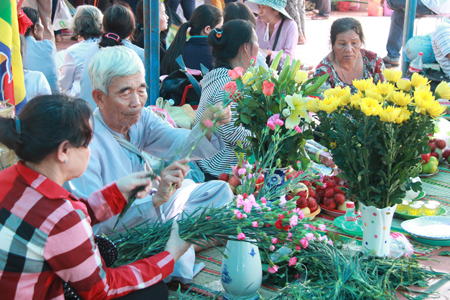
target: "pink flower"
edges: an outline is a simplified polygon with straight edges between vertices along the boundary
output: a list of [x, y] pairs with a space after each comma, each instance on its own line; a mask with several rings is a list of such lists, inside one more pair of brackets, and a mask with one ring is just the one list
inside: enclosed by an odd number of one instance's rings
[[253, 176], [250, 172], [247, 176], [248, 179], [251, 179]]
[[247, 174], [246, 173], [246, 169], [244, 168], [240, 168], [238, 171], [239, 176]]
[[288, 238], [291, 238], [292, 237], [292, 233], [290, 232], [288, 232]]
[[306, 238], [302, 238], [300, 241], [300, 243], [303, 248], [307, 248], [308, 246], [308, 240]]
[[253, 221], [252, 224], [253, 227], [257, 228], [258, 226], [258, 222], [257, 221]]
[[237, 237], [239, 241], [240, 240], [244, 240], [246, 237], [244, 233], [239, 233]]
[[296, 132], [301, 133], [302, 131], [298, 125], [297, 125], [293, 128], [295, 128]]
[[236, 215], [236, 216], [238, 219], [242, 219], [243, 217], [242, 213], [240, 212], [239, 211]]
[[327, 242], [329, 245], [333, 246], [333, 242], [330, 238]]
[[275, 265], [272, 267], [269, 266], [268, 268], [268, 272], [271, 273], [276, 273], [278, 271], [278, 267], [279, 266]]
[[261, 203], [266, 204], [267, 202], [267, 201], [265, 197], [261, 197]]
[[280, 114], [275, 114], [273, 115], [267, 120], [275, 124], [277, 123], [277, 122], [280, 118], [279, 119]]
[[295, 266], [297, 262], [297, 258], [296, 257], [292, 257], [289, 261], [289, 266]]
[[301, 249], [302, 248], [298, 245], [294, 246], [296, 247], [296, 251], [300, 251]]
[[269, 96], [271, 96], [273, 94], [274, 90], [274, 86], [275, 84], [264, 80], [262, 90], [264, 95]]
[[253, 205], [252, 206], [251, 200], [250, 202], [247, 198], [244, 202], [244, 210], [246, 213], [250, 213]]
[[232, 166], [231, 169], [232, 169], [232, 173], [237, 176], [239, 176], [238, 171], [240, 169], [238, 165], [234, 166]]
[[280, 119], [278, 119], [275, 123], [277, 124], [275, 125], [283, 126], [284, 124], [284, 122]]
[[313, 233], [307, 233], [305, 236], [305, 238], [309, 241], [311, 240], [315, 240], [316, 238]]
[[235, 82], [233, 81], [230, 82], [224, 85], [223, 90], [231, 95], [233, 95], [235, 92], [237, 88], [237, 86]]
[[299, 279], [300, 277], [299, 273], [298, 275], [297, 273], [295, 276], [295, 279]]
[[325, 231], [326, 230], [326, 226], [324, 224], [320, 224], [322, 225], [319, 225], [318, 229], [322, 231]]
[[236, 215], [241, 212], [237, 209], [235, 209], [234, 212], [235, 216]]
[[269, 248], [270, 251], [274, 251], [275, 250], [275, 246], [273, 245], [272, 244]]
[[290, 221], [290, 226], [293, 227], [297, 225], [298, 223], [298, 216], [296, 215], [294, 215], [290, 218], [289, 223]]
[[248, 217], [247, 214], [243, 214], [243, 217], [246, 218]]
[[214, 126], [213, 122], [209, 119], [205, 119], [203, 122], [204, 125], [208, 128], [212, 128]]
[[243, 76], [244, 70], [242, 67], [237, 67], [233, 69], [228, 71], [228, 75], [230, 76], [232, 80], [236, 80], [238, 78]]
[[272, 244], [276, 244], [278, 241], [278, 239], [276, 238], [272, 238], [272, 241], [271, 239]]
[[298, 214], [299, 219], [302, 220], [305, 216], [303, 211], [300, 211]]
[[281, 196], [280, 199], [280, 206], [283, 205], [285, 205], [287, 201], [286, 202], [286, 197], [285, 196]]
[[298, 208], [296, 208], [291, 211], [294, 213], [300, 214], [299, 213], [301, 210]]
[[275, 130], [275, 126], [276, 127], [274, 123], [270, 121], [267, 121], [267, 122], [266, 126], [270, 128], [271, 130]]
[[237, 197], [236, 204], [238, 208], [242, 206], [244, 203], [243, 196], [239, 194]]
[[323, 236], [319, 235], [319, 239], [318, 240], [320, 241], [327, 240], [327, 236]]

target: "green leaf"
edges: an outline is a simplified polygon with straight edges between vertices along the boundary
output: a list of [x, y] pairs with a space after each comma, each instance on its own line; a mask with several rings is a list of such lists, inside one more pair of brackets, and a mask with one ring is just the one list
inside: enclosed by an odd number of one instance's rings
[[[283, 53], [282, 49], [281, 51], [278, 52], [278, 53], [272, 62], [271, 66], [270, 67], [271, 69], [276, 70], [277, 70], [281, 57]], [[265, 68], [264, 71], [265, 72], [266, 72]], [[260, 68], [262, 67], [261, 65]]]
[[241, 114], [240, 116], [240, 120], [241, 119], [243, 123], [248, 125], [249, 124], [251, 120], [249, 115], [245, 114]]
[[450, 256], [450, 251], [442, 251], [437, 255], [444, 256]]
[[304, 95], [309, 95], [317, 91], [323, 84], [328, 78], [329, 76], [329, 74], [324, 74], [316, 80], [314, 84], [306, 88], [304, 92]]

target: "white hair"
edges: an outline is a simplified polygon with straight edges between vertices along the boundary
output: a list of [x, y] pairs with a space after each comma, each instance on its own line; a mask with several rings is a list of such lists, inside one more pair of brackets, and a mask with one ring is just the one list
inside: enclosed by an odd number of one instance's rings
[[145, 69], [142, 61], [136, 52], [123, 46], [113, 46], [111, 47], [101, 48], [99, 52], [93, 56], [89, 64], [88, 69], [92, 87], [93, 90], [100, 90], [108, 97], [108, 89], [114, 79], [121, 77], [124, 77], [134, 75], [140, 72], [145, 73]]
[[102, 31], [102, 27], [103, 15], [101, 11], [97, 7], [90, 5], [82, 5], [78, 6], [72, 20], [71, 25], [71, 30], [76, 34], [83, 32], [83, 35], [89, 35], [93, 37], [97, 37], [101, 35]]

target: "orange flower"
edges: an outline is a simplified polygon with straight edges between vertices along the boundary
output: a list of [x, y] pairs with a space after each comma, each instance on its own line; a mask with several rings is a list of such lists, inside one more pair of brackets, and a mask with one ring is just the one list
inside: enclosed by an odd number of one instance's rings
[[271, 82], [265, 81], [263, 83], [263, 89], [262, 87], [263, 94], [267, 96], [271, 96], [273, 94], [274, 90], [274, 86], [275, 84]]
[[229, 93], [231, 97], [235, 92], [237, 88], [237, 86], [235, 82], [233, 81], [230, 82], [224, 85], [223, 90], [228, 93]]

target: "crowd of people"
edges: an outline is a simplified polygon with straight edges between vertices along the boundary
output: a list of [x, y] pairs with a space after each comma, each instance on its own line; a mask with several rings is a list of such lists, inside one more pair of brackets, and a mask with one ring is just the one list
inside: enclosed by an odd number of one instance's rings
[[[206, 67], [209, 71], [200, 82], [202, 91], [193, 126], [190, 130], [174, 127], [163, 120], [145, 105], [148, 99], [144, 63], [144, 31], [143, 0], [113, 3], [95, 0], [96, 5], [79, 5], [74, 15], [71, 30], [78, 42], [67, 48], [62, 65], [58, 71], [55, 59], [56, 49], [51, 28], [51, 16], [44, 4], [23, 6], [23, 11], [32, 22], [22, 38], [22, 54], [28, 103], [18, 110], [15, 118], [0, 117], [0, 142], [15, 151], [21, 161], [0, 172], [0, 239], [4, 241], [0, 247], [0, 287], [3, 299], [64, 299], [64, 283], [68, 283], [82, 299], [167, 299], [168, 291], [163, 281], [177, 280], [189, 283], [199, 270], [195, 265], [195, 247], [180, 239], [176, 221], [164, 252], [114, 269], [105, 265], [94, 239], [96, 234], [109, 236], [144, 222], [164, 222], [171, 219], [182, 219], [181, 212], [193, 214], [198, 207], [221, 207], [232, 201], [234, 196], [227, 183], [217, 180], [220, 173], [229, 171], [237, 162], [235, 147], [253, 133], [235, 124], [236, 117], [232, 112], [233, 103], [223, 108], [224, 91], [223, 86], [231, 81], [228, 71], [239, 66], [245, 71], [253, 64], [267, 69], [279, 52], [284, 51], [277, 69], [281, 69], [288, 54], [294, 58], [297, 45], [306, 43], [305, 26], [305, 4], [303, 0], [249, 0], [245, 3], [219, 0], [195, 8], [194, 0], [180, 0], [160, 3], [159, 12], [161, 75], [168, 75], [179, 69], [175, 59], [181, 55], [187, 67], [196, 71]], [[397, 66], [400, 55], [403, 7], [394, 0], [388, 0], [389, 6], [394, 9], [387, 48], [388, 56], [384, 58], [364, 48], [365, 36], [360, 22], [354, 18], [341, 18], [334, 21], [330, 31], [331, 52], [317, 65], [314, 76], [329, 74], [324, 88], [348, 87], [354, 91], [353, 80], [372, 78], [375, 83], [384, 80], [383, 73], [385, 66]], [[450, 76], [450, 25], [445, 21], [436, 31], [431, 43], [446, 76]], [[171, 14], [180, 6], [187, 21], [179, 27], [170, 46], [166, 39]], [[196, 182], [186, 178], [191, 160], [205, 174], [205, 182]], [[138, 199], [115, 227], [119, 214], [127, 204], [127, 200], [138, 187], [145, 187], [137, 195]], [[314, 19], [327, 19], [330, 12], [330, 1], [318, 0], [319, 13]], [[217, 119], [217, 129], [214, 133], [204, 123]], [[441, 12], [419, 0], [418, 7], [422, 5], [430, 12]], [[154, 180], [146, 178], [150, 171], [159, 174]], [[244, 142], [239, 146], [248, 147], [249, 143]]]

